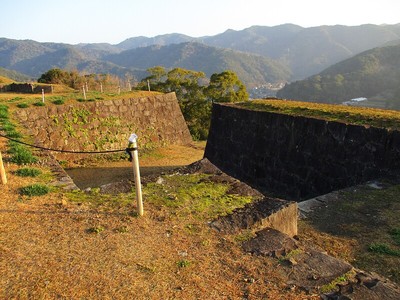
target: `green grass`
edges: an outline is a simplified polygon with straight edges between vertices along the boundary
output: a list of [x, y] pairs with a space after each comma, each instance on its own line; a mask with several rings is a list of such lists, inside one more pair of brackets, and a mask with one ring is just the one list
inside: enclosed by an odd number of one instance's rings
[[56, 105], [61, 105], [65, 103], [65, 100], [63, 99], [55, 99], [57, 100], [53, 100], [52, 103]]
[[371, 108], [357, 107], [353, 107], [341, 105], [335, 105], [305, 102], [281, 100], [275, 100], [269, 99], [267, 100], [253, 100], [242, 103], [234, 104], [236, 106], [257, 111], [261, 111], [274, 112], [296, 116], [300, 116], [318, 118], [330, 121], [335, 121], [358, 125], [366, 125], [383, 128], [400, 129], [400, 112], [396, 111]]
[[22, 136], [18, 131], [17, 133], [16, 128], [14, 124], [9, 121], [8, 117], [6, 118], [0, 119], [1, 129], [5, 132], [6, 136], [12, 138], [16, 139], [17, 138], [21, 138]]
[[15, 130], [6, 130], [6, 136], [10, 138], [17, 139], [22, 137], [22, 135], [18, 132]]
[[133, 205], [134, 199], [135, 199], [133, 195], [128, 193], [124, 194], [115, 195], [105, 194], [101, 194], [99, 188], [93, 188], [89, 193], [78, 190], [79, 191], [73, 191], [66, 194], [69, 200], [80, 204], [84, 203], [96, 208], [101, 207], [104, 209], [111, 209], [111, 210], [129, 206]]
[[[12, 141], [8, 142], [9, 149], [8, 151], [11, 155], [11, 161], [19, 165], [25, 164], [29, 164], [34, 163], [38, 161], [37, 157], [33, 156], [32, 152], [25, 146], [19, 143]], [[9, 119], [9, 115], [8, 106], [0, 104], [0, 122], [1, 128], [5, 133], [6, 136], [10, 138], [17, 139], [23, 137], [20, 133], [16, 131], [16, 127]]]
[[191, 262], [188, 260], [182, 259], [184, 260], [180, 260], [177, 262], [177, 266], [180, 268], [185, 268], [190, 266]]
[[22, 103], [17, 104], [17, 107], [20, 108], [25, 108], [29, 107], [29, 104], [28, 104], [24, 102]]
[[19, 165], [36, 163], [38, 160], [38, 158], [34, 156], [30, 150], [25, 146], [16, 142], [11, 141], [10, 143], [9, 141], [9, 151], [8, 151], [11, 155], [11, 162], [15, 163]]
[[193, 174], [191, 175], [174, 175], [164, 177], [165, 184], [150, 183], [146, 187], [143, 192], [146, 201], [150, 202], [160, 207], [164, 206], [170, 208], [175, 214], [183, 217], [191, 214], [200, 219], [211, 219], [221, 215], [225, 215], [231, 212], [237, 207], [241, 207], [250, 202], [253, 198], [236, 195], [230, 195], [226, 194], [228, 187], [227, 185], [214, 183], [208, 180], [209, 176], [201, 174]]
[[320, 292], [322, 293], [326, 293], [339, 290], [338, 285], [342, 285], [347, 282], [348, 282], [350, 278], [354, 277], [354, 270], [352, 270], [336, 278], [329, 283], [325, 285], [324, 285], [320, 288]]
[[384, 254], [393, 256], [397, 256], [400, 257], [400, 251], [398, 250], [393, 249], [388, 245], [384, 243], [374, 243], [369, 246], [368, 250], [372, 252], [380, 254]]
[[38, 107], [43, 106], [45, 106], [45, 103], [40, 101], [39, 102], [35, 102], [33, 105]]
[[48, 187], [46, 185], [40, 184], [33, 184], [28, 186], [20, 188], [19, 192], [20, 192], [21, 195], [32, 196], [40, 196], [45, 195], [50, 191]]
[[389, 232], [392, 237], [392, 238], [396, 245], [400, 246], [400, 228], [395, 228], [393, 229]]
[[87, 233], [91, 233], [98, 234], [104, 231], [105, 229], [106, 228], [100, 225], [96, 225], [98, 226], [91, 227], [86, 230]]
[[4, 119], [8, 119], [8, 106], [1, 104], [0, 105], [0, 120]]
[[367, 271], [374, 271], [396, 282], [400, 283], [400, 271], [398, 267], [400, 262], [400, 185], [386, 181], [383, 189], [374, 189], [367, 186], [354, 188], [339, 192], [337, 201], [330, 202], [326, 208], [318, 210], [310, 216], [309, 221], [320, 231], [333, 235], [351, 239], [358, 243], [351, 246], [353, 250], [354, 266]]
[[19, 169], [16, 171], [16, 175], [22, 177], [36, 177], [42, 174], [42, 171], [38, 169], [34, 168], [21, 168], [23, 169]]
[[[170, 210], [172, 215], [179, 217], [184, 217], [191, 215], [200, 220], [208, 220], [232, 212], [235, 208], [244, 206], [247, 203], [251, 202], [253, 198], [236, 195], [229, 195], [225, 193], [229, 187], [227, 185], [214, 183], [208, 180], [209, 175], [179, 175], [165, 176], [165, 181], [163, 184], [151, 183], [144, 185], [142, 191], [145, 204], [150, 203], [158, 207], [166, 207]], [[132, 193], [113, 195], [99, 193], [99, 189], [92, 189], [89, 193], [80, 191], [74, 191], [67, 193], [68, 200], [78, 203], [85, 203], [94, 207], [100, 207], [105, 210], [110, 209], [116, 209], [135, 205], [135, 192], [133, 187]], [[195, 234], [197, 229], [195, 225], [188, 225], [185, 229], [190, 233]]]

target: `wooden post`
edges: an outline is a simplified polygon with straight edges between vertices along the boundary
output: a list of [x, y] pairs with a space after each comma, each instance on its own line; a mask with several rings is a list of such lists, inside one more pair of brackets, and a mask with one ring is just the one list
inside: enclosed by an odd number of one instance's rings
[[85, 86], [82, 86], [84, 99], [86, 100], [86, 95]]
[[121, 86], [118, 86], [118, 95], [120, 95], [121, 91]]
[[45, 100], [45, 96], [44, 89], [42, 89], [42, 101], [44, 104]]
[[132, 90], [130, 81], [128, 81], [128, 90], [131, 91]]
[[0, 153], [0, 171], [2, 184], [7, 184], [7, 180], [5, 171], [2, 158], [1, 151]]
[[150, 93], [150, 82], [151, 81], [147, 80], [148, 90]]
[[142, 193], [140, 175], [139, 161], [138, 157], [137, 142], [137, 135], [133, 133], [130, 137], [129, 139], [129, 143], [128, 148], [133, 149], [129, 151], [131, 151], [133, 167], [135, 182], [135, 186], [137, 202], [137, 208], [139, 216], [143, 216], [144, 212], [143, 208]]
[[88, 91], [88, 86], [87, 82], [85, 82], [86, 90], [87, 93]]
[[103, 93], [103, 86], [101, 82], [100, 85], [100, 92]]

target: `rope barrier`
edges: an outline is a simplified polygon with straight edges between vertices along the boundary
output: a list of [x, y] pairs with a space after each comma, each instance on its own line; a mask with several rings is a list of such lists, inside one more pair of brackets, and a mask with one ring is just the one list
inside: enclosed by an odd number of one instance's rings
[[[65, 153], [85, 154], [101, 154], [108, 153], [125, 152], [128, 150], [126, 149], [111, 150], [97, 151], [81, 151], [65, 150], [55, 149], [38, 146], [20, 141], [9, 137], [5, 135], [0, 134], [0, 137], [2, 137], [14, 142], [16, 142], [30, 147], [48, 151], [52, 151], [56, 152]], [[130, 150], [135, 150], [132, 148], [130, 148]]]

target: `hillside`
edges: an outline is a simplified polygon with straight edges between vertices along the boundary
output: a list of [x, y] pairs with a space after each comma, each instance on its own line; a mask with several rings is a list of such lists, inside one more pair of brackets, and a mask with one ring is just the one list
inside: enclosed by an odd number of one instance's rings
[[7, 77], [7, 79], [16, 81], [21, 82], [31, 81], [32, 78], [30, 76], [11, 70], [10, 70], [3, 68], [0, 67], [0, 76], [5, 77]]
[[20, 41], [0, 39], [0, 66], [33, 76], [38, 77], [43, 73], [52, 68], [59, 68], [69, 70], [78, 70], [84, 73], [110, 73], [123, 77], [127, 74], [139, 80], [146, 76], [145, 70], [156, 65], [161, 65], [167, 68], [178, 67], [205, 72], [209, 76], [215, 73], [230, 69], [235, 71], [241, 80], [250, 86], [268, 82], [285, 81], [289, 80], [291, 76], [289, 69], [279, 63], [265, 57], [231, 50], [217, 48], [198, 43], [192, 43], [170, 44], [166, 46], [159, 46], [141, 47], [121, 52], [113, 46], [106, 44], [81, 44], [76, 46], [63, 44], [56, 45], [31, 41]]
[[200, 71], [204, 72], [207, 76], [227, 70], [234, 70], [237, 74], [239, 78], [249, 86], [262, 82], [268, 82], [285, 81], [290, 78], [290, 70], [279, 63], [265, 57], [243, 53], [236, 51], [212, 47], [203, 44], [192, 42], [187, 43], [175, 44], [164, 46], [154, 46], [138, 48], [121, 52], [123, 53], [107, 56], [105, 59], [119, 65], [124, 65], [131, 68], [145, 69], [159, 65], [169, 68], [181, 67], [187, 69]]
[[301, 81], [294, 82], [285, 86], [282, 90], [278, 92], [278, 97], [307, 101], [331, 103], [341, 103], [350, 99], [360, 97], [365, 97], [371, 100], [375, 100], [379, 101], [378, 106], [388, 108], [400, 109], [400, 90], [398, 78], [400, 78], [400, 45], [376, 48], [365, 52], [330, 67], [317, 75], [313, 76]]
[[292, 79], [301, 79], [317, 73], [331, 65], [365, 50], [380, 46], [390, 41], [395, 40], [400, 38], [400, 25], [376, 25], [346, 26], [337, 25], [335, 26], [322, 26], [306, 28], [291, 24], [286, 24], [272, 27], [260, 26], [255, 26], [239, 31], [229, 30], [221, 34], [211, 37], [204, 38], [203, 42], [209, 45], [227, 48], [254, 53], [273, 58], [287, 64], [293, 74]]

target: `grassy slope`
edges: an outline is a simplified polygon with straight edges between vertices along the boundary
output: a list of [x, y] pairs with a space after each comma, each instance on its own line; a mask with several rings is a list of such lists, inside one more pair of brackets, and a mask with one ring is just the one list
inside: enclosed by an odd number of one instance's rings
[[[207, 221], [216, 214], [239, 206], [249, 199], [225, 194], [225, 184], [216, 184], [205, 180], [206, 175], [167, 176], [164, 183], [144, 186], [145, 216], [140, 218], [135, 216], [134, 193], [119, 195], [101, 195], [97, 193], [66, 192], [54, 186], [48, 195], [28, 197], [19, 194], [19, 188], [34, 183], [51, 183], [51, 176], [30, 178], [16, 176], [15, 171], [20, 167], [14, 164], [7, 164], [8, 185], [1, 187], [2, 197], [0, 203], [1, 260], [0, 265], [0, 298], [41, 299], [65, 298], [72, 299], [220, 299], [224, 298], [240, 299], [247, 295], [247, 299], [260, 299], [267, 296], [273, 299], [318, 299], [317, 295], [306, 295], [304, 291], [286, 289], [285, 278], [277, 271], [278, 263], [275, 259], [247, 255], [241, 249], [238, 236], [222, 236], [207, 226]], [[44, 174], [50, 173], [47, 167], [39, 164], [33, 166], [41, 169]], [[6, 144], [0, 139], [0, 149], [4, 152]]]
[[[82, 92], [75, 91], [64, 86], [59, 85], [55, 85], [55, 90], [54, 94], [45, 94], [45, 105], [54, 105], [52, 101], [58, 100], [62, 100], [66, 104], [72, 104], [82, 102], [86, 102], [108, 100], [119, 99], [128, 97], [130, 98], [151, 96], [160, 93], [156, 92], [137, 91], [125, 92], [121, 92], [119, 95], [117, 91], [114, 92], [102, 93], [95, 91], [90, 91], [86, 93], [86, 99], [85, 101]], [[38, 102], [42, 102], [42, 94], [31, 94], [9, 93], [0, 93], [0, 104], [4, 104], [9, 106], [11, 110], [16, 109], [17, 105], [25, 103], [29, 106], [31, 106]]]
[[323, 119], [330, 121], [336, 121], [351, 124], [362, 125], [366, 125], [385, 128], [390, 128], [394, 130], [400, 129], [400, 112], [396, 111], [361, 107], [355, 107], [340, 105], [333, 105], [316, 103], [293, 101], [267, 99], [265, 100], [255, 100], [237, 104], [237, 106], [253, 110], [267, 111], [280, 113], [297, 116], [302, 116]]
[[338, 256], [349, 261], [355, 266], [364, 270], [376, 272], [400, 284], [400, 202], [399, 198], [400, 190], [400, 184], [387, 182], [379, 189], [375, 189], [367, 185], [346, 189], [337, 193], [337, 199], [324, 207], [316, 210], [299, 223], [300, 238], [313, 240], [315, 244], [328, 251], [331, 255]]

